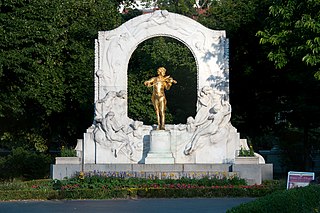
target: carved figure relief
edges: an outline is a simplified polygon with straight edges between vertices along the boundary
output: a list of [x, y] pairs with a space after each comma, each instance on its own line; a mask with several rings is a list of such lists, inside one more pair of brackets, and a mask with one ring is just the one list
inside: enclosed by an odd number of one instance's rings
[[134, 121], [130, 126], [132, 129], [131, 140], [131, 144], [134, 149], [140, 151], [143, 149], [143, 122], [139, 121]]
[[105, 96], [105, 97], [95, 102], [95, 120], [103, 119], [106, 115], [108, 112], [113, 111], [117, 117], [121, 124], [125, 124], [128, 125], [133, 122], [133, 120], [128, 118], [127, 115], [127, 111], [126, 107], [127, 103], [127, 95], [126, 91], [122, 90], [121, 90], [117, 92], [115, 91], [109, 91]]
[[124, 90], [120, 90], [120, 91], [116, 93], [116, 97], [114, 99], [112, 108], [108, 111], [113, 111], [117, 117], [117, 119], [119, 122], [121, 124], [129, 126], [133, 121], [133, 120], [128, 118], [127, 115], [127, 92]]
[[113, 34], [107, 35], [106, 38], [107, 42], [104, 54], [105, 56], [106, 61], [105, 65], [107, 65], [104, 75], [105, 75], [105, 81], [107, 86], [113, 85], [117, 80], [117, 71], [122, 64], [122, 61], [120, 56], [122, 55], [125, 48], [124, 46], [126, 41], [128, 40], [128, 33], [123, 33], [119, 35], [115, 34]]
[[151, 14], [151, 16], [146, 20], [141, 22], [137, 22], [134, 26], [134, 30], [132, 33], [132, 34], [137, 36], [139, 35], [138, 31], [143, 31], [149, 29], [150, 27], [154, 27], [158, 25], [162, 25], [167, 23], [170, 22], [169, 14], [168, 11], [164, 10], [158, 10]]
[[[220, 131], [220, 129], [225, 128], [229, 124], [231, 112], [231, 107], [228, 101], [223, 100], [223, 93], [219, 93], [216, 89], [215, 92], [217, 93], [211, 94], [214, 90], [208, 88], [203, 88], [200, 93], [199, 101], [201, 105], [196, 116], [200, 117], [199, 121], [201, 121], [199, 124], [195, 122], [196, 128], [190, 140], [185, 147], [184, 152], [185, 155], [189, 155], [195, 150], [197, 145], [200, 138], [206, 136], [210, 137], [210, 142], [215, 143], [219, 141], [218, 138], [221, 138], [221, 134], [217, 139], [216, 135], [219, 131], [220, 135], [222, 132], [228, 134], [228, 132], [224, 131]], [[214, 103], [212, 108], [208, 109], [204, 103]], [[211, 92], [207, 93], [205, 92], [206, 90]], [[210, 94], [209, 98], [206, 96]], [[217, 100], [213, 100], [216, 98]]]
[[120, 151], [124, 153], [127, 156], [131, 157], [133, 154], [133, 150], [130, 143], [129, 138], [127, 134], [124, 130], [125, 126], [123, 125], [119, 126], [115, 118], [115, 116], [114, 112], [110, 111], [111, 112], [108, 112], [102, 126], [105, 132], [107, 140], [111, 141], [113, 143], [119, 143], [119, 145], [115, 147], [114, 152], [114, 157], [118, 157], [117, 156]]
[[104, 71], [100, 69], [98, 70], [97, 70], [95, 74], [96, 74], [96, 76], [98, 79], [98, 87], [105, 85], [108, 83], [103, 72]]
[[94, 141], [104, 147], [110, 147], [112, 145], [111, 142], [112, 141], [107, 140], [105, 132], [102, 126], [102, 124], [103, 120], [99, 120], [98, 123], [97, 121], [94, 127], [93, 133], [94, 137]]
[[134, 28], [132, 34], [136, 37], [138, 37], [146, 30], [152, 29], [159, 26], [164, 26], [177, 31], [181, 34], [185, 36], [190, 36], [192, 35], [194, 31], [193, 26], [189, 26], [187, 29], [186, 27], [181, 25], [176, 21], [174, 16], [170, 15], [170, 13], [166, 10], [157, 10], [151, 14], [149, 18], [143, 21], [139, 22], [137, 22], [134, 26]]
[[138, 149], [142, 149], [142, 145], [141, 132], [139, 136], [143, 122], [138, 121], [134, 121], [127, 117], [127, 93], [123, 90], [117, 91], [109, 91], [105, 96], [105, 97], [95, 102], [95, 117], [94, 128], [93, 133], [95, 142], [105, 147], [110, 149], [114, 153], [114, 157], [118, 157], [119, 152], [126, 155], [127, 157], [131, 159], [134, 151]]

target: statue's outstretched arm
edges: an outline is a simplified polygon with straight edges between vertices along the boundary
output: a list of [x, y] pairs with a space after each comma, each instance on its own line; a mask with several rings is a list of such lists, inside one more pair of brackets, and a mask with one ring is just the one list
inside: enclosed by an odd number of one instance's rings
[[155, 83], [155, 78], [152, 78], [144, 82], [144, 85], [148, 87], [154, 86], [153, 85], [154, 81]]

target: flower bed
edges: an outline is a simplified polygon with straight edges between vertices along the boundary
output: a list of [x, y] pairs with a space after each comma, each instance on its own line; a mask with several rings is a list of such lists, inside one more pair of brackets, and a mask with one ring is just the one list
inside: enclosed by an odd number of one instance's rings
[[0, 200], [15, 200], [38, 199], [44, 200], [51, 199], [100, 199], [123, 198], [169, 198], [192, 197], [260, 197], [286, 187], [284, 183], [270, 182], [266, 182], [266, 184], [249, 186], [245, 185], [245, 181], [236, 177], [230, 179], [226, 178], [219, 179], [211, 178], [194, 179], [184, 178], [177, 180], [174, 179], [154, 180], [138, 178], [124, 178], [102, 177], [97, 176], [89, 177], [82, 176], [61, 181], [57, 180], [48, 180], [21, 182], [0, 183]]

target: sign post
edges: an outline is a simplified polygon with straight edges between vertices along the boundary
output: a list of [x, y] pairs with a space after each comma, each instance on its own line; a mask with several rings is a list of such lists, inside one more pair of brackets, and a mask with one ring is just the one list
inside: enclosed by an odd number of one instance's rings
[[288, 171], [287, 185], [287, 189], [289, 189], [299, 187], [303, 187], [309, 185], [309, 184], [313, 179], [314, 181], [314, 172], [300, 172], [290, 171], [289, 173]]

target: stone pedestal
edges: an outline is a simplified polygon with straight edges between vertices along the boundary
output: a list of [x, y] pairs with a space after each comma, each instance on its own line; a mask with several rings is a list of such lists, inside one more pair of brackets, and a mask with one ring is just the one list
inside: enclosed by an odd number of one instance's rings
[[56, 157], [55, 159], [55, 163], [58, 164], [79, 164], [77, 165], [81, 164], [81, 158], [77, 157]]
[[249, 165], [259, 164], [259, 157], [235, 157], [235, 162], [233, 163], [238, 164], [251, 164]]
[[145, 164], [174, 164], [174, 159], [171, 150], [171, 134], [169, 130], [154, 130], [150, 131], [150, 150], [145, 160]]

